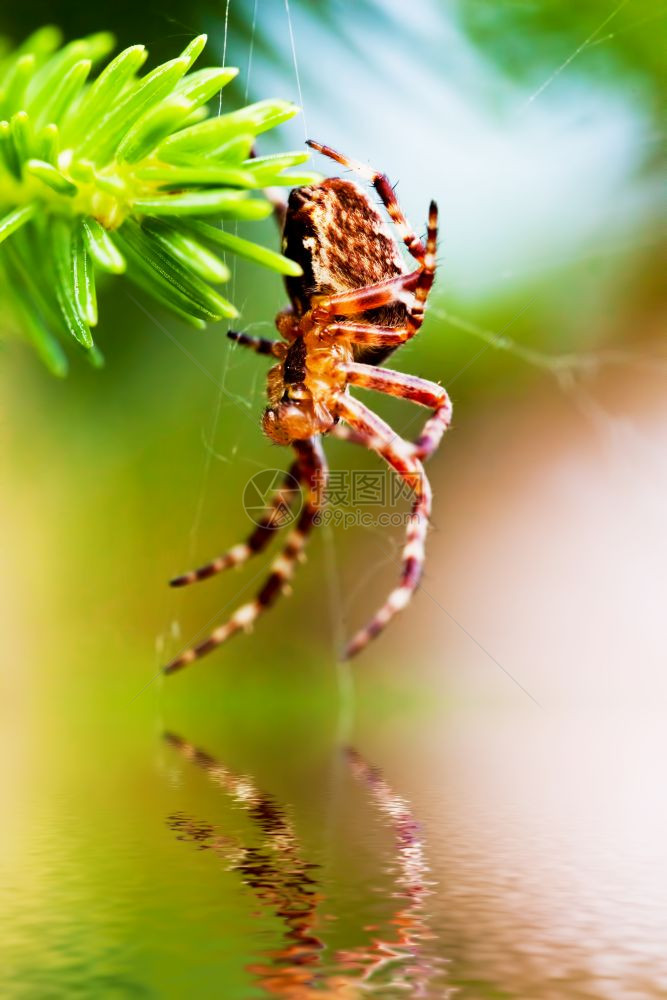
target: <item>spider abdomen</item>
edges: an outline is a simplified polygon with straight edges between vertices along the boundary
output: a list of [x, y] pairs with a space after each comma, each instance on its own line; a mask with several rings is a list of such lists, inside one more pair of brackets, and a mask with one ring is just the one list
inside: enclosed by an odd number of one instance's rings
[[[283, 252], [303, 268], [303, 276], [286, 278], [286, 287], [296, 315], [303, 315], [311, 306], [313, 296], [337, 294], [377, 283], [407, 272], [395, 239], [369, 197], [355, 182], [331, 177], [320, 184], [294, 189], [289, 198], [283, 237]], [[404, 304], [395, 302], [389, 305], [355, 316], [382, 325], [398, 325], [405, 320], [406, 310]]]

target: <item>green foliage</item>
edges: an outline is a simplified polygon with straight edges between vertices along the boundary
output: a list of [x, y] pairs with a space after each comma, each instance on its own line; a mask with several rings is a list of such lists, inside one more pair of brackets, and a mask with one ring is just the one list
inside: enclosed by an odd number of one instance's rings
[[230, 271], [215, 251], [232, 252], [283, 274], [300, 274], [298, 266], [275, 252], [225, 232], [209, 223], [220, 219], [259, 220], [271, 214], [272, 204], [255, 193], [264, 187], [308, 182], [318, 175], [284, 172], [308, 159], [302, 152], [253, 158], [255, 136], [291, 118], [299, 109], [282, 100], [265, 100], [209, 119], [206, 104], [237, 76], [236, 68], [190, 69], [206, 43], [206, 35], [195, 38], [179, 56], [138, 77], [147, 54], [143, 45], [130, 46], [104, 67], [91, 84], [88, 75], [109, 54], [115, 40], [104, 32], [60, 46], [60, 33], [46, 26], [0, 58], [0, 271], [4, 314], [7, 309], [53, 374], [64, 375], [68, 367], [63, 340], [78, 345], [93, 364], [102, 363], [90, 332], [97, 322], [96, 275], [123, 273], [173, 313], [195, 326], [238, 315], [233, 305], [212, 286], [227, 281]]

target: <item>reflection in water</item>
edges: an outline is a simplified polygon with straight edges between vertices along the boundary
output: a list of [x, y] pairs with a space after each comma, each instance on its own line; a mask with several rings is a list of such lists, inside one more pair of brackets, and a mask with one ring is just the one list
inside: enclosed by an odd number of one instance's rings
[[203, 750], [173, 734], [167, 733], [164, 738], [188, 760], [198, 766], [246, 812], [263, 836], [259, 847], [246, 847], [236, 839], [224, 835], [216, 827], [179, 813], [170, 816], [167, 822], [180, 839], [188, 840], [215, 851], [231, 870], [238, 871], [244, 881], [266, 907], [282, 920], [286, 927], [285, 942], [281, 948], [270, 954], [271, 964], [264, 966], [255, 965], [249, 969], [265, 989], [277, 996], [307, 997], [313, 977], [310, 968], [318, 962], [323, 944], [313, 932], [319, 899], [310, 872], [312, 867], [302, 860], [298, 841], [286, 812], [266, 793], [259, 791], [250, 777], [237, 775]]
[[425, 901], [430, 893], [421, 835], [407, 802], [392, 791], [379, 769], [370, 765], [355, 749], [348, 747], [344, 751], [353, 775], [368, 787], [373, 798], [394, 834], [396, 854], [396, 880], [398, 888], [394, 896], [404, 904], [394, 914], [391, 923], [396, 929], [395, 941], [375, 940], [371, 948], [345, 953], [344, 958], [351, 968], [361, 968], [365, 981], [387, 967], [397, 965], [392, 978], [394, 986], [403, 986], [413, 997], [427, 997], [429, 984], [440, 962], [421, 947], [423, 943], [435, 939], [425, 920]]
[[[430, 997], [429, 985], [444, 963], [424, 947], [435, 938], [426, 925], [424, 902], [430, 893], [420, 833], [407, 802], [392, 791], [379, 770], [369, 765], [355, 749], [345, 748], [344, 755], [354, 777], [367, 787], [384, 820], [393, 832], [395, 844], [392, 869], [397, 887], [393, 897], [400, 902], [391, 919], [392, 935], [377, 937], [366, 946], [339, 952], [327, 970], [323, 968], [322, 956], [325, 946], [315, 932], [318, 921], [317, 909], [324, 900], [311, 873], [318, 867], [304, 861], [299, 842], [287, 812], [269, 795], [257, 789], [251, 777], [237, 775], [211, 755], [170, 732], [164, 738], [188, 760], [198, 766], [247, 813], [263, 836], [259, 847], [247, 847], [210, 824], [179, 813], [168, 816], [167, 824], [180, 838], [216, 852], [230, 870], [237, 871], [265, 907], [282, 921], [286, 928], [283, 946], [268, 953], [269, 962], [248, 967], [260, 986], [271, 995], [304, 1000], [309, 997], [355, 997], [361, 992]], [[445, 998], [449, 993], [440, 988], [436, 996]]]

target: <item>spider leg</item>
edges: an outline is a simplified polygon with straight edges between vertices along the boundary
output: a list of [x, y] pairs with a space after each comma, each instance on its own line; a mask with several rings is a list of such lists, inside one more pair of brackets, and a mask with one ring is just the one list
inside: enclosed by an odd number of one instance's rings
[[418, 272], [418, 278], [415, 290], [415, 298], [413, 306], [408, 313], [407, 322], [414, 335], [420, 328], [423, 322], [424, 313], [427, 299], [432, 287], [435, 275], [438, 226], [438, 212], [436, 203], [431, 200], [429, 208], [426, 249], [421, 268]]
[[403, 302], [408, 309], [412, 309], [416, 301], [416, 290], [423, 272], [418, 270], [413, 272], [396, 276], [378, 283], [327, 296], [313, 296], [313, 308], [312, 313], [314, 321], [324, 323], [333, 316], [342, 315], [354, 315], [396, 302]]
[[424, 548], [431, 507], [431, 489], [421, 464], [413, 455], [410, 446], [396, 435], [386, 423], [359, 401], [349, 396], [341, 395], [337, 402], [337, 414], [350, 425], [358, 441], [381, 456], [414, 492], [414, 500], [409, 518], [402, 558], [402, 566], [399, 584], [389, 595], [385, 602], [368, 624], [353, 637], [343, 654], [348, 660], [356, 655], [376, 636], [380, 633], [394, 616], [408, 604], [420, 579], [424, 558]]
[[283, 347], [279, 341], [273, 341], [267, 338], [253, 336], [240, 332], [228, 330], [227, 337], [242, 346], [248, 347], [256, 353], [264, 355], [270, 355], [276, 357], [282, 357]]
[[333, 425], [326, 434], [330, 437], [334, 437], [341, 441], [366, 447], [368, 443], [368, 438], [366, 434], [362, 434], [346, 424], [339, 422]]
[[451, 422], [452, 406], [446, 390], [440, 385], [418, 377], [364, 364], [349, 362], [344, 365], [349, 384], [377, 391], [408, 400], [432, 409], [434, 413], [426, 422], [421, 434], [414, 443], [414, 457], [422, 461], [429, 457], [437, 448], [445, 431]]
[[268, 578], [254, 600], [239, 607], [227, 622], [220, 626], [202, 643], [185, 651], [163, 669], [166, 674], [172, 673], [190, 664], [215, 649], [242, 629], [248, 629], [261, 614], [270, 608], [280, 594], [284, 593], [294, 573], [323, 503], [327, 469], [320, 443], [317, 439], [312, 438], [302, 441], [295, 441], [293, 445], [296, 451], [300, 478], [306, 488], [304, 505], [296, 525], [289, 534], [284, 548], [271, 565]]
[[[428, 434], [428, 442], [424, 441], [427, 436], [428, 421], [423, 432], [416, 441], [410, 443], [411, 455], [423, 463], [437, 448], [438, 440], [433, 444], [434, 435]], [[367, 438], [345, 424], [338, 422], [327, 432], [330, 437], [352, 444], [367, 446]], [[441, 439], [442, 431], [439, 436]]]
[[377, 326], [371, 323], [332, 323], [326, 325], [322, 330], [322, 334], [345, 337], [354, 345], [369, 347], [377, 347], [392, 350], [400, 346], [410, 339], [413, 334], [407, 326], [387, 327]]
[[298, 462], [294, 462], [286, 473], [282, 484], [276, 491], [265, 514], [245, 542], [237, 544], [222, 555], [202, 566], [170, 580], [170, 586], [179, 587], [191, 584], [211, 577], [229, 568], [240, 566], [253, 556], [263, 551], [283, 524], [283, 517], [294, 501], [296, 492], [293, 485], [294, 481], [300, 482], [300, 466]]
[[426, 249], [411, 227], [400, 206], [390, 182], [386, 175], [375, 170], [336, 151], [330, 147], [307, 139], [307, 145], [346, 167], [353, 170], [370, 183], [375, 188], [409, 252], [415, 259], [421, 262], [426, 254]]

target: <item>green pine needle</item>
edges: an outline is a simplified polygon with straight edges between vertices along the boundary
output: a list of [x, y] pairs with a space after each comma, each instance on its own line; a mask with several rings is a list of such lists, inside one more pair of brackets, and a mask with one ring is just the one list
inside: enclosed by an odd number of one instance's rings
[[0, 293], [16, 324], [52, 373], [61, 376], [68, 370], [63, 344], [75, 341], [95, 367], [102, 363], [90, 331], [98, 319], [96, 274], [125, 274], [161, 304], [194, 326], [238, 315], [233, 305], [212, 286], [228, 281], [231, 271], [217, 253], [233, 253], [285, 275], [300, 274], [298, 265], [270, 249], [229, 234], [213, 224], [220, 219], [262, 219], [271, 213], [271, 205], [262, 195], [262, 188], [314, 182], [318, 174], [285, 172], [307, 160], [307, 153], [297, 152], [252, 158], [255, 136], [288, 120], [299, 110], [286, 100], [266, 100], [209, 119], [206, 104], [237, 76], [236, 68], [190, 69], [207, 42], [204, 35], [196, 37], [179, 56], [139, 77], [148, 52], [139, 44], [126, 49], [99, 71], [115, 40], [104, 32], [62, 46], [59, 31], [45, 26], [0, 60]]

